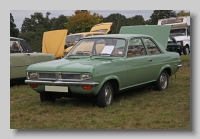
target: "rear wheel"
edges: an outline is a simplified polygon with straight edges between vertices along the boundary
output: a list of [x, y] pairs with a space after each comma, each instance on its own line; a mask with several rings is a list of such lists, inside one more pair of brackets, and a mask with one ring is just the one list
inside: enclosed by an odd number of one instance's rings
[[155, 84], [155, 89], [160, 91], [165, 90], [168, 86], [169, 80], [169, 76], [167, 72], [165, 71], [167, 70], [163, 70], [159, 76]]
[[113, 88], [111, 83], [109, 82], [108, 82], [104, 84], [97, 96], [97, 103], [98, 107], [99, 107], [103, 108], [108, 106], [112, 104], [113, 98]]

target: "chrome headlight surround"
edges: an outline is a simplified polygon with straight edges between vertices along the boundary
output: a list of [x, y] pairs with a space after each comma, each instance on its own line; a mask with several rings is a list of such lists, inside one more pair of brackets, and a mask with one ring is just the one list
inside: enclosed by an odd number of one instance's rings
[[90, 73], [81, 73], [80, 77], [81, 81], [90, 82], [92, 82], [92, 74]]
[[27, 72], [27, 78], [30, 79], [38, 79], [39, 77], [39, 73], [35, 72]]

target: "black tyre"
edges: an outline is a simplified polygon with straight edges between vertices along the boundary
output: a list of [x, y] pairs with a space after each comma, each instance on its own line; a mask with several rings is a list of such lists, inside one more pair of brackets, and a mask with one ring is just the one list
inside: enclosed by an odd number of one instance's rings
[[40, 93], [40, 98], [41, 102], [49, 101], [54, 102], [55, 102], [55, 100], [56, 98], [48, 94], [44, 93]]
[[186, 55], [190, 53], [188, 46], [184, 46], [183, 49], [183, 54]]
[[168, 87], [169, 81], [169, 75], [168, 74], [164, 69], [159, 76], [155, 84], [155, 89], [160, 91], [164, 90]]
[[112, 104], [113, 98], [113, 88], [111, 83], [109, 82], [108, 82], [104, 84], [97, 96], [97, 103], [98, 107], [103, 108], [108, 106]]
[[180, 50], [178, 50], [177, 53], [179, 53], [180, 57], [182, 55]]

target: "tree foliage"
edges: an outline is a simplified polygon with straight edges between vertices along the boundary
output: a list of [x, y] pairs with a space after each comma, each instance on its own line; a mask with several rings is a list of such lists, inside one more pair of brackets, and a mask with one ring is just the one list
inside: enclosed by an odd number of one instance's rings
[[39, 25], [43, 25], [43, 26], [46, 30], [50, 30], [51, 28], [49, 16], [52, 13], [48, 12], [46, 13], [46, 17], [44, 17], [42, 13], [36, 12], [32, 15], [31, 14], [31, 18], [25, 18], [22, 25], [21, 30], [22, 34], [23, 33], [30, 31], [36, 31], [37, 26]]
[[103, 19], [104, 18], [100, 15], [96, 13], [93, 14], [92, 15], [90, 11], [85, 10], [79, 11], [81, 10], [77, 10], [76, 9], [75, 14], [71, 15], [73, 16], [68, 17], [68, 21], [64, 23], [65, 28], [67, 29], [69, 33], [73, 33], [86, 32], [90, 31], [91, 28], [95, 25], [101, 23], [101, 22]]
[[119, 33], [120, 27], [123, 26], [127, 25], [127, 20], [125, 16], [118, 13], [114, 13], [116, 14], [111, 14], [107, 17], [103, 19], [103, 22], [113, 22], [112, 27], [111, 25], [111, 29], [109, 33], [110, 34], [115, 34]]
[[178, 18], [179, 17], [182, 16], [190, 16], [190, 12], [186, 12], [183, 10], [181, 10], [181, 11], [177, 13]]
[[100, 15], [96, 13], [91, 14], [91, 12], [86, 10], [76, 10], [74, 14], [71, 16], [60, 15], [58, 18], [49, 18], [50, 12], [47, 12], [45, 16], [44, 17], [42, 13], [36, 12], [28, 18], [25, 18], [22, 24], [21, 30], [21, 34], [19, 34], [19, 30], [16, 27], [12, 14], [10, 12], [10, 35], [14, 37], [19, 37], [25, 39], [27, 42], [31, 47], [33, 51], [41, 51], [42, 45], [43, 33], [46, 31], [62, 29], [67, 29], [69, 33], [71, 33], [88, 32], [93, 26], [102, 22], [113, 22], [109, 34], [114, 34], [119, 33], [121, 26], [146, 25], [144, 24], [153, 25], [157, 25], [158, 19], [180, 16], [190, 15], [190, 13], [183, 10], [176, 14], [175, 11], [171, 10], [154, 10], [152, 14], [149, 19], [145, 21], [142, 15], [135, 15], [129, 18], [126, 18], [125, 16], [118, 13], [111, 14], [108, 16], [104, 18]]
[[51, 30], [51, 22], [49, 18], [50, 12], [47, 12], [45, 18], [42, 13], [36, 12], [32, 15], [31, 14], [31, 18], [25, 18], [22, 25], [21, 30], [21, 35], [20, 33], [19, 37], [25, 39], [32, 49], [34, 51], [40, 52], [42, 47], [43, 32], [47, 31]]
[[149, 24], [156, 25], [158, 24], [158, 20], [161, 19], [173, 17], [177, 17], [176, 12], [172, 10], [154, 10], [151, 16], [150, 17], [151, 21], [150, 19], [151, 23]]
[[52, 24], [51, 30], [54, 30], [65, 29], [64, 23], [66, 23], [68, 21], [66, 16], [62, 15], [61, 15], [57, 18], [52, 18], [51, 21], [51, 26]]
[[10, 14], [10, 36], [13, 37], [18, 37], [19, 33], [19, 29], [17, 27], [16, 29], [16, 24], [14, 23], [14, 19], [11, 13]]
[[129, 25], [145, 25], [145, 21], [143, 17], [144, 16], [138, 15], [136, 15], [130, 18], [128, 18], [128, 21]]

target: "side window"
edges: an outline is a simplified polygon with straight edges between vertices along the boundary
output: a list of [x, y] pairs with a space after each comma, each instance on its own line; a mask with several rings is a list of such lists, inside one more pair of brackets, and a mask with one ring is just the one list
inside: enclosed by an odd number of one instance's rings
[[131, 38], [129, 41], [128, 46], [127, 57], [131, 57], [145, 55], [147, 54], [144, 46], [141, 39], [139, 38]]
[[157, 46], [156, 45], [152, 40], [148, 38], [145, 38], [143, 39], [144, 43], [145, 47], [146, 46], [149, 53], [152, 54], [160, 54], [161, 53]]
[[19, 42], [17, 41], [10, 41], [10, 53], [21, 53], [21, 49], [22, 49]]

